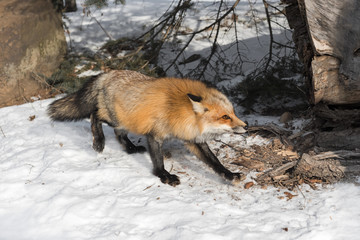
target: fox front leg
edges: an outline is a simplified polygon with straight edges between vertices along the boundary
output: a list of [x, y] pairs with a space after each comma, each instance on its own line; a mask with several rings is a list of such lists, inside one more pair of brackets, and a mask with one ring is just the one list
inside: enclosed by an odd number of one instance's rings
[[154, 175], [158, 176], [163, 183], [168, 184], [172, 186], [175, 186], [181, 183], [179, 179], [178, 176], [171, 174], [167, 171], [164, 169], [163, 155], [161, 147], [162, 144], [155, 139], [152, 135], [147, 135], [147, 138], [150, 156], [153, 163], [153, 171]]
[[217, 173], [221, 176], [228, 180], [229, 180], [236, 184], [237, 183], [243, 180], [244, 180], [245, 176], [243, 174], [239, 173], [234, 173], [225, 168], [218, 159], [213, 153], [208, 146], [209, 145], [205, 142], [201, 143], [187, 142], [185, 144], [191, 152], [193, 152], [197, 157], [208, 165]]

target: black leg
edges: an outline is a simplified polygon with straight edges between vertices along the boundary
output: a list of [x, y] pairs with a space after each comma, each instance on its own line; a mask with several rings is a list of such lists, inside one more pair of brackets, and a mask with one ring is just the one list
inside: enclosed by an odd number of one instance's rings
[[93, 136], [93, 149], [98, 152], [102, 152], [104, 148], [105, 143], [105, 139], [102, 127], [102, 125], [101, 121], [97, 118], [96, 113], [92, 113], [90, 117], [91, 123], [91, 128]]
[[132, 143], [129, 139], [127, 135], [129, 133], [125, 130], [121, 129], [114, 129], [115, 135], [116, 135], [119, 142], [123, 145], [126, 150], [126, 151], [128, 154], [145, 152], [146, 150], [146, 148], [142, 146], [137, 146]]
[[192, 152], [201, 160], [211, 167], [214, 171], [226, 179], [231, 181], [238, 182], [244, 179], [244, 175], [240, 173], [233, 173], [224, 167], [218, 159], [213, 153], [205, 142], [204, 143], [200, 143], [186, 142], [185, 144], [189, 149]]
[[155, 140], [155, 138], [151, 135], [147, 135], [147, 139], [148, 143], [150, 156], [153, 163], [153, 167], [154, 167], [153, 171], [154, 175], [158, 176], [161, 180], [163, 183], [168, 184], [172, 186], [176, 186], [176, 185], [180, 184], [180, 182], [179, 178], [175, 175], [170, 174], [168, 171], [166, 171], [164, 167], [163, 156], [161, 148], [161, 143]]

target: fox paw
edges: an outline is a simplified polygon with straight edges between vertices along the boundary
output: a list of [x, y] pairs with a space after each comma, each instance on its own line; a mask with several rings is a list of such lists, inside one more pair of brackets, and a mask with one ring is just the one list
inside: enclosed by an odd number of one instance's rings
[[165, 172], [158, 175], [158, 176], [160, 179], [162, 183], [167, 184], [168, 184], [174, 187], [180, 184], [180, 181], [178, 176], [171, 174], [167, 172]]
[[235, 184], [235, 186], [239, 184], [244, 180], [245, 180], [246, 177], [247, 176], [241, 173], [233, 173], [233, 177], [232, 181], [231, 181], [234, 186]]
[[100, 153], [103, 151], [105, 145], [105, 141], [96, 141], [94, 137], [92, 148], [93, 147], [94, 150]]
[[232, 182], [233, 185], [237, 185], [238, 184], [242, 181], [245, 180], [246, 176], [244, 174], [240, 173], [234, 173], [230, 172], [228, 173], [224, 173], [222, 176], [226, 179]]

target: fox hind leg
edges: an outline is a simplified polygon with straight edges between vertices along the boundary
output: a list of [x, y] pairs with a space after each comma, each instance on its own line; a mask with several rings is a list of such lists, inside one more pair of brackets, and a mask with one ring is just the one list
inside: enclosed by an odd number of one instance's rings
[[102, 127], [102, 123], [101, 122], [96, 115], [96, 113], [92, 113], [90, 116], [91, 124], [91, 128], [93, 136], [93, 149], [98, 152], [102, 152], [104, 148], [105, 144], [105, 139]]
[[167, 171], [164, 169], [163, 154], [161, 148], [161, 143], [157, 141], [156, 140], [152, 135], [147, 135], [147, 139], [148, 143], [150, 156], [153, 163], [154, 168], [153, 171], [154, 175], [158, 176], [163, 183], [168, 184], [172, 186], [175, 186], [180, 184], [180, 180], [179, 180], [178, 176], [171, 174]]
[[126, 151], [128, 154], [145, 152], [146, 150], [146, 148], [142, 146], [137, 146], [133, 144], [130, 140], [127, 135], [129, 133], [125, 130], [121, 129], [114, 129], [115, 135], [116, 135], [119, 142], [123, 145], [126, 150]]

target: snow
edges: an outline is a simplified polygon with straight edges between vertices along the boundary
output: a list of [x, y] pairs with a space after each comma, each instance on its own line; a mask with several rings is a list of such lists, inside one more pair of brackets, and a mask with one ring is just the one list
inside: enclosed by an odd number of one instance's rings
[[[88, 53], [92, 54], [100, 50], [101, 46], [111, 39], [107, 36], [110, 35], [113, 40], [122, 37], [137, 37], [144, 33], [144, 29], [149, 29], [161, 17], [163, 13], [176, 5], [178, 1], [160, 0], [149, 1], [145, 0], [135, 0], [129, 1], [124, 5], [113, 5], [111, 0], [108, 8], [98, 9], [94, 7], [89, 8], [89, 15], [87, 10], [83, 14], [82, 1], [78, 1], [79, 11], [72, 13], [67, 13], [64, 20], [68, 29], [66, 36], [68, 42], [74, 52]], [[255, 68], [267, 53], [269, 41], [267, 23], [262, 1], [240, 1], [236, 9], [239, 20], [237, 35], [244, 63], [242, 69], [234, 71], [247, 73]], [[216, 18], [217, 11], [217, 6], [214, 1], [194, 1], [195, 6], [186, 13], [183, 29], [199, 30], [207, 26]], [[208, 54], [208, 48], [212, 46], [214, 34], [209, 39], [210, 31], [205, 31], [194, 39], [188, 47], [180, 61], [194, 54], [199, 54], [206, 58]], [[226, 54], [229, 62], [235, 62], [239, 60], [236, 47], [233, 43], [234, 39], [234, 32], [225, 28], [220, 31], [218, 42], [222, 47], [222, 52]], [[160, 63], [166, 68], [170, 61], [170, 59], [174, 59], [178, 52], [173, 50], [178, 49], [179, 44], [185, 44], [188, 36], [179, 35], [173, 42], [173, 46], [166, 46], [166, 51], [161, 53]], [[274, 40], [285, 45], [291, 38], [291, 32], [285, 32], [279, 25], [273, 24], [273, 30]], [[196, 66], [199, 62], [198, 61], [191, 64], [183, 65], [179, 66], [179, 70], [185, 75], [191, 68]], [[253, 16], [249, 8], [249, 2], [251, 2], [256, 16], [256, 26], [252, 20]], [[286, 26], [287, 24], [285, 17], [277, 18], [281, 25]], [[176, 71], [172, 68], [166, 73], [169, 75], [176, 75]], [[232, 2], [226, 2], [225, 5], [232, 5]], [[222, 74], [230, 75], [227, 71]], [[274, 49], [274, 54], [278, 50]], [[106, 32], [101, 27], [105, 28]]]
[[[89, 121], [71, 122], [52, 122], [46, 114], [46, 108], [55, 99], [49, 99], [0, 109], [0, 240], [97, 239], [208, 239], [305, 239], [360, 239], [360, 178], [354, 183], [341, 183], [319, 187], [317, 191], [304, 184], [290, 194], [298, 195], [288, 200], [285, 193], [289, 190], [270, 187], [264, 189], [256, 185], [246, 190], [243, 185], [256, 177], [256, 173], [250, 173], [242, 184], [234, 186], [223, 180], [204, 164], [184, 149], [183, 145], [176, 140], [165, 144], [165, 152], [171, 153], [165, 162], [166, 169], [179, 176], [182, 184], [175, 187], [162, 184], [158, 178], [151, 174], [152, 164], [148, 153], [128, 155], [117, 142], [111, 128], [104, 125], [106, 144], [103, 154], [92, 150], [92, 137]], [[92, 11], [114, 38], [131, 35], [159, 17], [168, 8], [170, 1], [163, 0], [151, 1], [127, 1], [125, 6], [112, 6], [108, 9]], [[67, 14], [72, 23], [69, 27], [73, 47], [80, 51], [87, 49], [95, 51], [108, 39], [93, 19], [83, 16], [81, 7], [78, 13]], [[275, 117], [248, 116], [246, 120], [252, 123], [277, 122]], [[264, 138], [244, 136], [244, 145], [264, 144]], [[256, 39], [256, 31], [244, 24], [242, 37]], [[243, 78], [239, 77], [222, 83], [224, 87], [235, 84]], [[145, 145], [144, 139], [140, 136], [131, 136], [134, 142]], [[231, 135], [225, 135], [222, 141], [231, 141]], [[267, 49], [265, 45], [256, 49], [258, 53]], [[203, 42], [198, 42], [197, 50], [201, 50]], [[206, 0], [198, 3], [209, 4]]]
[[[50, 99], [0, 109], [0, 192], [0, 239], [170, 239], [357, 239], [360, 233], [360, 209], [358, 203], [360, 199], [360, 180], [356, 183], [341, 183], [324, 187], [319, 186], [319, 190], [312, 190], [306, 185], [300, 186], [298, 191], [291, 193], [297, 196], [288, 201], [284, 192], [289, 190], [270, 187], [262, 189], [256, 185], [248, 190], [241, 185], [234, 186], [224, 181], [211, 170], [184, 149], [180, 142], [171, 142], [166, 145], [166, 151], [171, 151], [172, 157], [166, 160], [166, 167], [181, 177], [181, 185], [174, 187], [162, 184], [151, 172], [152, 165], [148, 153], [128, 155], [121, 149], [110, 127], [104, 126], [106, 144], [103, 154], [96, 153], [91, 146], [92, 139], [89, 121], [65, 123], [50, 121], [46, 113], [46, 107], [54, 99]], [[244, 182], [252, 181], [250, 174]], [[257, 144], [261, 140], [251, 142]]]

